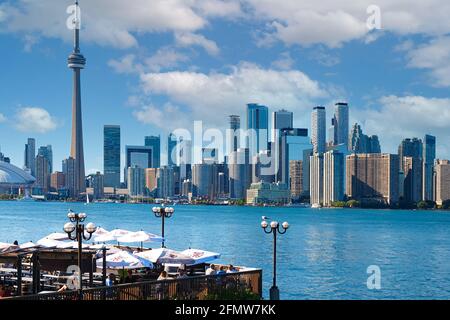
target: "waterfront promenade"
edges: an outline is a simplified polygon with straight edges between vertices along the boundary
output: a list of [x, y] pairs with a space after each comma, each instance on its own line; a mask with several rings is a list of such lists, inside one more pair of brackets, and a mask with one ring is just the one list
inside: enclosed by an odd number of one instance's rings
[[[220, 262], [245, 265], [263, 269], [263, 296], [267, 298], [271, 280], [271, 238], [262, 231], [260, 226], [261, 216], [265, 215], [281, 222], [287, 219], [292, 227], [278, 240], [278, 282], [282, 299], [423, 299], [450, 298], [450, 232], [450, 213], [442, 211], [417, 211], [345, 209], [267, 208], [214, 206], [175, 206], [175, 214], [166, 224], [167, 247], [182, 251], [190, 246], [208, 249], [222, 254]], [[0, 203], [0, 237], [3, 242], [25, 242], [38, 239], [54, 231], [61, 232], [69, 208], [79, 212], [88, 212], [89, 220], [106, 229], [123, 228], [133, 230], [143, 229], [156, 234], [160, 234], [160, 222], [151, 212], [151, 205], [98, 204], [85, 205], [81, 203], [47, 203], [9, 201]], [[367, 267], [371, 265], [378, 265], [381, 270], [381, 290], [369, 290], [366, 284], [368, 276]]]

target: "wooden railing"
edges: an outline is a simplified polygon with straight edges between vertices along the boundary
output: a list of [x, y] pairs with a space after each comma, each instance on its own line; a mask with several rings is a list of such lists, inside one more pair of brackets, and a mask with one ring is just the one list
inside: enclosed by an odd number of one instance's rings
[[76, 291], [68, 291], [31, 295], [9, 298], [7, 299], [22, 300], [127, 300], [197, 300], [220, 299], [226, 300], [239, 299], [262, 299], [262, 270], [252, 270], [234, 273], [228, 273], [223, 275], [199, 276], [171, 280], [140, 282], [129, 284], [123, 284], [110, 287], [100, 287], [87, 289], [83, 290], [82, 296]]

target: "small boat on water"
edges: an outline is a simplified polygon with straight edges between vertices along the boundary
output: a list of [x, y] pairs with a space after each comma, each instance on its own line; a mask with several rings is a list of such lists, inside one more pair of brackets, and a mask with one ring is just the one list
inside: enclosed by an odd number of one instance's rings
[[321, 205], [316, 203], [314, 204], [313, 205], [312, 203], [311, 208], [316, 209], [320, 209], [321, 207]]

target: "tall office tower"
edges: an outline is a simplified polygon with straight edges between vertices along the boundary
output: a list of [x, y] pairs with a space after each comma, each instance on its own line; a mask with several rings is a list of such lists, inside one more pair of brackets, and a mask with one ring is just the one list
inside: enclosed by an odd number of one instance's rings
[[328, 136], [328, 141], [327, 146], [333, 146], [337, 145], [337, 125], [336, 116], [334, 115], [331, 120], [331, 125], [329, 129]]
[[240, 116], [236, 115], [230, 115], [229, 118], [229, 129], [230, 129], [228, 133], [229, 135], [227, 141], [227, 155], [232, 152], [237, 150], [240, 146], [240, 131], [239, 133], [240, 125]]
[[127, 183], [128, 174], [127, 171], [129, 167], [137, 166], [142, 169], [151, 168], [152, 166], [152, 148], [147, 146], [131, 146], [127, 145], [125, 148], [126, 157], [125, 166], [125, 173], [124, 171], [125, 179], [125, 183]]
[[158, 168], [157, 173], [157, 177], [158, 191], [157, 193], [159, 198], [165, 198], [172, 197], [174, 194], [175, 189], [174, 178], [174, 171], [172, 166], [163, 166], [160, 168]]
[[335, 150], [332, 150], [325, 153], [324, 152], [323, 171], [324, 180], [323, 185], [323, 206], [331, 206], [333, 202], [340, 201], [344, 200], [344, 181], [345, 163], [344, 154]]
[[285, 111], [287, 110], [281, 109], [283, 110], [276, 111], [272, 113], [272, 128], [271, 137], [272, 137], [271, 141], [273, 142], [277, 142], [281, 129], [292, 129], [293, 127], [293, 112]]
[[168, 137], [167, 153], [168, 159], [168, 165], [171, 166], [176, 166], [177, 164], [177, 139], [175, 135], [171, 133], [170, 133]]
[[36, 143], [34, 138], [28, 138], [27, 144], [25, 144], [24, 163], [24, 169], [26, 169], [30, 170], [31, 175], [35, 177], [35, 160], [36, 156], [35, 145]]
[[51, 176], [50, 180], [51, 180], [50, 184], [51, 188], [55, 191], [61, 190], [61, 189], [65, 188], [65, 174], [62, 172], [56, 171], [51, 174]]
[[436, 137], [429, 135], [425, 135], [423, 149], [423, 180], [422, 178], [423, 186], [423, 192], [422, 199], [426, 201], [431, 201], [434, 199], [433, 190], [433, 171], [434, 163], [436, 156]]
[[135, 165], [128, 167], [127, 173], [128, 191], [129, 195], [133, 197], [134, 196], [143, 196], [145, 193], [145, 169]]
[[319, 153], [314, 153], [310, 158], [310, 202], [312, 206], [319, 206], [323, 205], [323, 195], [324, 187], [323, 185], [324, 181], [323, 170], [324, 158], [323, 154]]
[[359, 154], [376, 153], [381, 153], [381, 149], [379, 141], [378, 136], [374, 135], [370, 136], [363, 134], [361, 126], [356, 123], [353, 126], [349, 136], [349, 144], [348, 148], [351, 152]]
[[274, 173], [275, 168], [274, 167], [275, 159], [272, 158], [269, 150], [262, 151], [253, 157], [253, 161], [251, 161], [252, 175], [252, 180], [251, 178], [252, 183], [264, 182], [271, 183], [275, 182], [276, 175]]
[[417, 158], [422, 159], [423, 153], [423, 145], [422, 140], [417, 138], [412, 138], [414, 139], [407, 138], [402, 141], [398, 148], [398, 152], [400, 164], [400, 169], [403, 170], [404, 166], [404, 158], [407, 157], [413, 157]]
[[189, 197], [189, 196], [192, 192], [192, 183], [190, 179], [189, 179], [182, 181], [182, 196], [185, 197]]
[[207, 164], [217, 164], [219, 161], [218, 157], [218, 153], [219, 153], [217, 148], [202, 148], [202, 163]]
[[192, 168], [192, 192], [195, 197], [206, 197], [210, 199], [216, 198], [217, 184], [217, 174], [218, 176], [217, 166], [214, 164], [194, 164]]
[[177, 149], [178, 149], [179, 169], [179, 182], [181, 187], [183, 180], [191, 179], [192, 175], [191, 176], [192, 168], [192, 140], [187, 140], [180, 138]]
[[181, 193], [181, 185], [180, 170], [180, 166], [177, 166], [173, 167], [173, 172], [174, 190], [174, 196], [179, 196]]
[[256, 104], [247, 104], [247, 129], [251, 131], [252, 134], [249, 134], [247, 147], [248, 146], [249, 150], [250, 158], [257, 154], [261, 151], [268, 149], [268, 107]]
[[75, 198], [79, 195], [76, 192], [76, 179], [75, 170], [76, 164], [75, 160], [71, 157], [68, 158], [63, 160], [62, 163], [62, 170], [65, 176], [65, 188], [67, 189], [69, 197]]
[[311, 140], [313, 147], [313, 153], [322, 153], [326, 151], [326, 112], [325, 107], [319, 106], [314, 108], [311, 117], [311, 125], [312, 129], [311, 136]]
[[81, 97], [81, 85], [80, 76], [81, 70], [85, 68], [86, 60], [80, 51], [79, 44], [80, 18], [79, 20], [78, 14], [79, 10], [77, 0], [76, 2], [76, 16], [74, 20], [74, 49], [68, 59], [68, 67], [73, 70], [73, 88], [72, 111], [72, 127], [71, 156], [75, 161], [75, 169], [74, 173], [75, 177], [75, 196], [77, 196], [81, 193], [85, 192], [86, 188], [85, 181], [85, 166], [84, 162], [83, 139], [82, 120]]
[[299, 160], [303, 158], [303, 151], [311, 148], [311, 144], [308, 135], [308, 129], [294, 128], [296, 129], [281, 129], [279, 143], [280, 147], [279, 158], [277, 159], [276, 176], [277, 177], [276, 182], [280, 182], [286, 185], [287, 188], [289, 188], [289, 160]]
[[435, 200], [438, 205], [442, 205], [444, 201], [450, 200], [450, 160], [436, 160], [435, 169]]
[[100, 199], [104, 198], [104, 175], [99, 172], [94, 173], [96, 174], [92, 174], [88, 176], [88, 179], [89, 187], [93, 189], [93, 198], [96, 199]]
[[157, 184], [157, 168], [146, 168], [145, 171], [146, 187], [150, 195], [155, 196], [156, 196]]
[[37, 154], [42, 156], [46, 158], [47, 159], [49, 168], [48, 169], [49, 174], [51, 174], [53, 171], [53, 159], [52, 146], [50, 145], [46, 145], [48, 146], [42, 146], [38, 149], [38, 153]]
[[413, 202], [419, 202], [422, 198], [422, 159], [415, 157], [404, 157], [403, 162], [404, 168], [403, 166], [402, 170], [404, 174], [403, 189], [403, 196], [406, 201]]
[[145, 139], [145, 146], [151, 147], [152, 149], [152, 167], [155, 168], [159, 168], [161, 165], [160, 161], [161, 149], [161, 141], [160, 136], [146, 136]]
[[303, 194], [303, 165], [302, 167], [303, 161], [301, 160], [290, 160], [289, 163], [290, 186], [291, 194], [291, 198], [295, 200], [298, 200]]
[[44, 194], [48, 192], [49, 191], [50, 179], [49, 164], [48, 160], [45, 156], [41, 155], [37, 155], [35, 161], [36, 179], [35, 186], [39, 188]]
[[313, 154], [313, 149], [311, 148], [312, 149], [307, 149], [303, 151], [302, 169], [303, 169], [303, 188], [302, 186], [303, 192], [303, 196], [309, 196], [310, 194], [310, 158]]
[[120, 188], [120, 176], [121, 154], [121, 130], [119, 125], [104, 125], [104, 139], [103, 158], [104, 174], [104, 183], [105, 187]]
[[229, 178], [229, 188], [230, 198], [235, 199], [245, 199], [246, 195], [246, 190], [250, 187], [252, 178], [252, 168], [250, 162], [250, 155], [249, 149], [245, 148], [240, 148], [235, 152], [230, 155], [228, 166]]
[[335, 132], [335, 145], [344, 144], [348, 149], [349, 123], [349, 108], [347, 103], [341, 102], [335, 103], [335, 113], [334, 118], [335, 126], [334, 124]]
[[358, 200], [363, 200], [367, 199], [378, 200], [390, 204], [394, 204], [398, 202], [399, 196], [399, 162], [398, 155], [388, 154], [353, 154], [346, 157], [346, 194], [351, 198]]

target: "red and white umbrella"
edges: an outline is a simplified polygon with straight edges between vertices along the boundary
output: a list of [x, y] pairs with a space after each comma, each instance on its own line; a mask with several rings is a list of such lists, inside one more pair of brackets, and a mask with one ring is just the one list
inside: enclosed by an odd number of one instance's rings
[[199, 264], [212, 261], [220, 258], [221, 254], [219, 253], [212, 252], [199, 249], [188, 249], [181, 252], [181, 253], [190, 257], [195, 260], [195, 264]]
[[[127, 269], [148, 268], [153, 268], [153, 264], [148, 260], [144, 258], [134, 255], [126, 251], [120, 251], [114, 254], [106, 256], [106, 265], [107, 269]], [[98, 268], [103, 268], [103, 258], [99, 258], [101, 259], [97, 259], [96, 264]]]
[[131, 233], [133, 233], [134, 232], [122, 229], [114, 229], [113, 231], [107, 232], [95, 237], [93, 240], [96, 242], [101, 242], [118, 241], [118, 239]]

